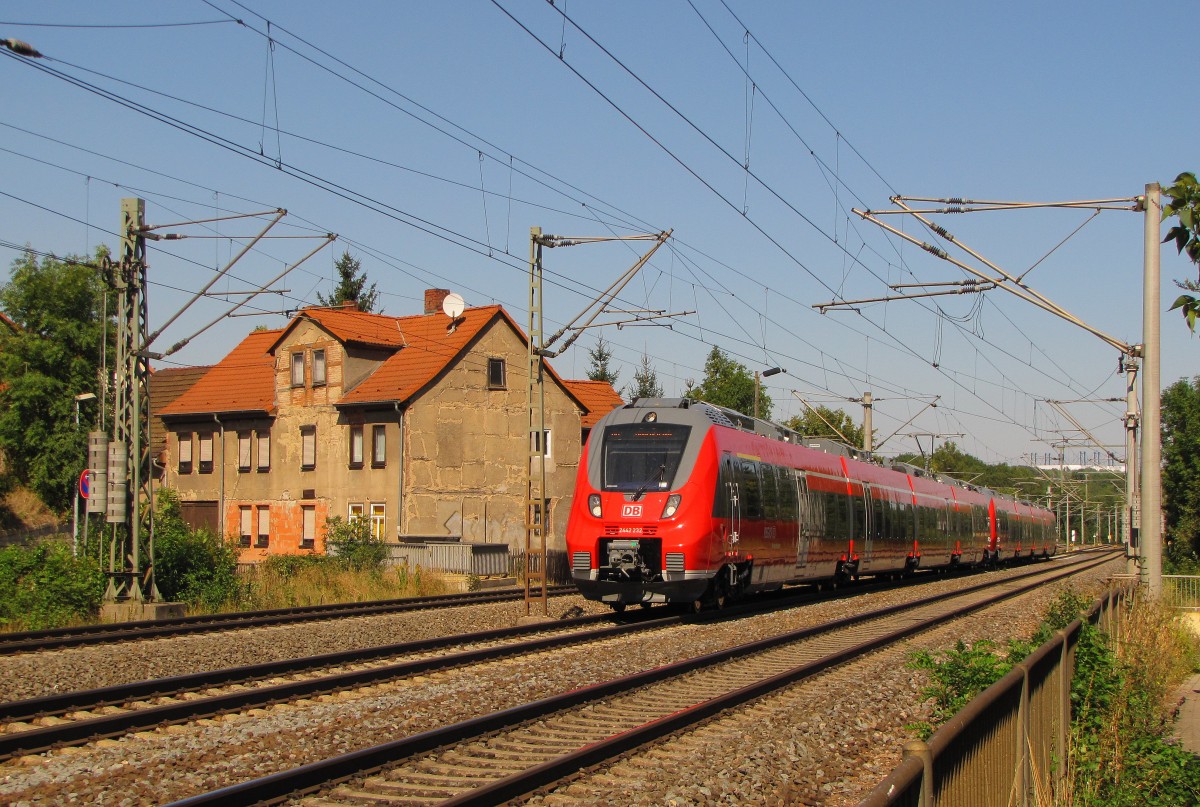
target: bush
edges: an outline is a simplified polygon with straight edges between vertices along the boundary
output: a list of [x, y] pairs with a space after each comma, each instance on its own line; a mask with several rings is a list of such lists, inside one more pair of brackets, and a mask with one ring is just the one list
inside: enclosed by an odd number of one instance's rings
[[85, 621], [96, 615], [105, 590], [105, 575], [94, 560], [85, 557], [75, 558], [68, 543], [48, 541], [32, 546], [11, 546], [0, 549], [0, 627], [11, 630], [35, 630], [52, 628]]
[[181, 601], [208, 610], [219, 610], [224, 603], [237, 600], [241, 594], [237, 573], [238, 550], [233, 544], [223, 541], [206, 530], [193, 530], [181, 519], [177, 497], [172, 490], [165, 489], [158, 492], [155, 519], [155, 581], [161, 595], [167, 600]]
[[1156, 604], [1138, 600], [1124, 618], [1123, 641], [1117, 646], [1094, 626], [1086, 623], [1076, 650], [1076, 670], [1072, 685], [1072, 743], [1069, 765], [1074, 804], [1083, 807], [1166, 807], [1200, 803], [1200, 757], [1185, 750], [1169, 737], [1172, 720], [1167, 699], [1172, 687], [1194, 667], [1196, 642], [1170, 613]]
[[363, 518], [357, 518], [347, 521], [338, 516], [326, 519], [326, 544], [340, 566], [358, 571], [382, 570], [388, 555], [388, 549], [380, 539], [371, 534], [369, 522]]

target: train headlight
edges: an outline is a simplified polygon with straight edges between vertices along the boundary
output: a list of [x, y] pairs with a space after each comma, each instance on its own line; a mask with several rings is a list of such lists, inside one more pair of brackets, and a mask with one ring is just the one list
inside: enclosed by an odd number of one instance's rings
[[598, 494], [590, 494], [588, 497], [588, 509], [593, 517], [600, 518], [602, 515], [601, 496]]
[[667, 499], [660, 518], [666, 519], [673, 517], [677, 511], [681, 501], [681, 494], [671, 494]]

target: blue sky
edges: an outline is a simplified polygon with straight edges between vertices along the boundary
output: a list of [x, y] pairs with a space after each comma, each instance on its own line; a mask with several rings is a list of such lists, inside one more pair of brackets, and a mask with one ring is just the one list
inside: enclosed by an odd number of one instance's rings
[[[0, 59], [5, 114], [0, 120], [0, 241], [63, 255], [113, 244], [121, 197], [141, 196], [153, 225], [285, 207], [290, 214], [272, 234], [338, 233], [340, 239], [248, 305], [169, 358], [184, 365], [214, 363], [256, 325], [271, 326], [332, 287], [332, 259], [348, 248], [378, 285], [385, 314], [419, 313], [424, 288], [450, 287], [475, 305], [499, 302], [525, 323], [530, 226], [559, 235], [606, 236], [674, 229], [674, 236], [621, 295], [622, 308], [691, 313], [663, 325], [590, 330], [554, 364], [565, 376], [584, 377], [597, 332], [612, 342], [624, 385], [646, 353], [670, 396], [702, 377], [705, 356], [715, 344], [752, 369], [787, 368], [765, 381], [779, 420], [803, 410], [797, 396], [862, 415], [846, 398], [873, 391], [880, 439], [917, 417], [883, 447], [886, 453], [917, 448], [908, 432], [938, 433], [990, 462], [1045, 455], [1072, 425], [1043, 401], [1123, 397], [1116, 349], [1002, 291], [872, 305], [820, 314], [814, 304], [886, 296], [888, 283], [961, 281], [963, 273], [859, 219], [850, 208], [888, 209], [891, 195], [1034, 201], [1128, 198], [1196, 166], [1198, 114], [1174, 68], [1191, 45], [1185, 21], [1123, 3], [750, 3], [732, 0], [597, 3], [532, 0], [419, 3], [189, 2], [5, 3], [0, 34], [31, 42], [48, 60]], [[1141, 342], [1142, 216], [1128, 211], [1044, 210], [939, 217], [956, 237], [1086, 321], [1128, 342]], [[168, 229], [199, 237], [150, 246], [150, 325], [165, 323], [260, 224], [248, 220]], [[639, 244], [612, 243], [545, 251], [547, 333], [573, 318], [638, 257]], [[255, 249], [213, 291], [237, 292], [266, 282], [317, 242], [282, 238]], [[1163, 384], [1197, 373], [1197, 343], [1173, 314], [1163, 316]], [[1120, 404], [1072, 404], [1072, 415], [1106, 442], [1121, 443]], [[232, 298], [201, 300], [166, 330], [159, 349], [193, 333], [229, 308]], [[1171, 281], [1195, 270], [1164, 244], [1163, 308], [1177, 295]], [[132, 110], [122, 100], [172, 119], [174, 126]], [[929, 240], [915, 222], [891, 218], [897, 226]], [[1068, 461], [1095, 449], [1072, 444]], [[103, 98], [67, 79], [113, 94]], [[0, 246], [6, 265], [19, 252]], [[917, 415], [934, 395], [940, 406]]]

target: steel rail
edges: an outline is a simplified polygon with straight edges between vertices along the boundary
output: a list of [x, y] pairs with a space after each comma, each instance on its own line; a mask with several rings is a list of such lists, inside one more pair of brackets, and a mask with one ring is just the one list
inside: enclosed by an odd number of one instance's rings
[[540, 633], [557, 632], [623, 619], [621, 627], [480, 651], [471, 651], [418, 662], [401, 663], [356, 672], [251, 689], [228, 695], [214, 695], [118, 713], [0, 735], [0, 759], [113, 736], [166, 723], [178, 723], [257, 706], [262, 706], [331, 691], [347, 689], [389, 679], [619, 635], [623, 631], [641, 631], [686, 622], [697, 623], [730, 620], [746, 615], [828, 599], [843, 598], [925, 582], [920, 576], [902, 582], [878, 581], [844, 588], [835, 593], [793, 590], [699, 615], [678, 613], [656, 618], [652, 611], [639, 611], [619, 617], [608, 614], [439, 637], [221, 669], [0, 703], [0, 722], [21, 722], [114, 706], [234, 684], [245, 684], [282, 675], [309, 673], [330, 666], [359, 663], [387, 657], [442, 649], [458, 645], [499, 641]]
[[1115, 552], [1108, 552], [1047, 574], [1045, 569], [1018, 577], [982, 583], [959, 590], [950, 595], [941, 594], [734, 647], [575, 690], [386, 743], [240, 783], [173, 802], [170, 807], [198, 807], [202, 805], [243, 805], [275, 803], [369, 774], [418, 755], [544, 718], [548, 715], [615, 696], [739, 658], [909, 610], [1031, 577], [1042, 578], [929, 618], [770, 677], [604, 740], [443, 802], [447, 805], [494, 804], [545, 786], [588, 765], [594, 765], [716, 714], [840, 663], [939, 624], [1021, 594], [1052, 581], [1107, 563]]
[[[67, 629], [52, 629], [0, 635], [0, 655], [86, 645], [283, 624], [418, 610], [434, 607], [452, 607], [460, 605], [483, 604], [520, 599], [524, 596], [522, 591], [475, 592], [353, 603], [348, 603], [255, 611], [179, 617], [171, 619], [99, 624]], [[550, 595], [556, 596], [574, 593], [574, 586], [556, 586], [549, 589]]]

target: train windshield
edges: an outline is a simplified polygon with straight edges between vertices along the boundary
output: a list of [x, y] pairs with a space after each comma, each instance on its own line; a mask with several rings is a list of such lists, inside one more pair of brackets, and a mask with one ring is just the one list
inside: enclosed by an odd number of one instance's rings
[[613, 491], [650, 491], [671, 489], [691, 431], [691, 426], [677, 424], [639, 423], [608, 426], [604, 432], [603, 489]]

